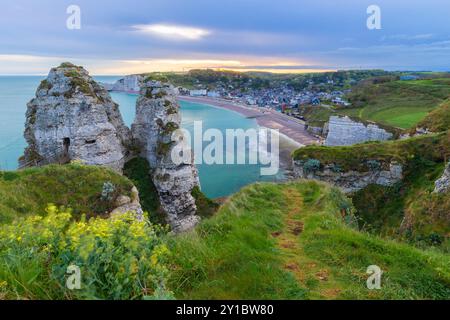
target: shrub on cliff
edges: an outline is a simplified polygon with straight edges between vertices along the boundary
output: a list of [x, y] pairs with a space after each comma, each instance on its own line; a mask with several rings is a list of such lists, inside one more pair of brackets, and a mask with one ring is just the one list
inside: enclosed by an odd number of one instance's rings
[[[167, 275], [166, 263], [169, 253], [160, 236], [165, 231], [145, 221], [139, 222], [130, 215], [125, 215], [106, 220], [97, 218], [87, 221], [83, 218], [78, 222], [72, 222], [72, 215], [68, 210], [60, 211], [54, 206], [48, 206], [46, 217], [36, 216], [28, 217], [0, 229], [0, 299], [126, 299], [159, 298], [170, 298], [171, 294], [165, 288], [165, 279]], [[68, 266], [77, 266], [80, 271], [80, 279], [81, 289], [72, 291], [66, 287]]]

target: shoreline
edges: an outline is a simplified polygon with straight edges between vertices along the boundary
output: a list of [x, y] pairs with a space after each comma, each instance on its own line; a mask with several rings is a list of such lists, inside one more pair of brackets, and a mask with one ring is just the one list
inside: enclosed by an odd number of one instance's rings
[[306, 131], [305, 126], [303, 122], [280, 113], [273, 110], [261, 110], [258, 108], [249, 107], [237, 104], [230, 101], [215, 98], [178, 96], [178, 100], [189, 102], [195, 102], [236, 112], [245, 117], [251, 119], [255, 119], [259, 127], [278, 130], [280, 138], [280, 140], [285, 140], [287, 144], [291, 144], [294, 149], [309, 145], [320, 143], [320, 140]]
[[276, 130], [279, 136], [279, 154], [280, 168], [286, 171], [287, 176], [292, 169], [292, 160], [291, 153], [304, 146], [320, 143], [320, 139], [315, 137], [305, 130], [305, 126], [300, 120], [294, 119], [278, 112], [271, 110], [260, 110], [259, 108], [249, 107], [237, 104], [230, 101], [215, 98], [178, 96], [178, 99], [181, 101], [198, 103], [217, 108], [225, 109], [238, 114], [249, 119], [255, 119], [258, 127], [272, 129]]

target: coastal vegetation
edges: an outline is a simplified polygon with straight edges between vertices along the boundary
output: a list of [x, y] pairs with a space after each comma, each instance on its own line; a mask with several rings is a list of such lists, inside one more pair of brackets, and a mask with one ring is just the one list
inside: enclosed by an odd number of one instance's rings
[[414, 137], [409, 139], [380, 142], [369, 142], [352, 146], [327, 147], [325, 146], [309, 146], [296, 150], [293, 154], [293, 159], [298, 160], [319, 159], [322, 165], [333, 164], [338, 165], [345, 171], [353, 170], [366, 171], [371, 169], [369, 160], [387, 163], [395, 162], [407, 165], [411, 160], [419, 158], [437, 162], [443, 162], [450, 157], [450, 137], [449, 133], [441, 133], [439, 134], [429, 135]]
[[158, 224], [164, 223], [164, 215], [160, 207], [160, 203], [156, 188], [152, 181], [150, 173], [150, 166], [148, 162], [145, 158], [138, 157], [131, 160], [124, 165], [124, 175], [129, 178], [139, 191], [140, 203], [144, 211], [150, 213], [149, 218], [151, 222]]
[[[142, 299], [149, 298], [158, 299], [171, 298], [171, 293], [164, 286], [168, 271], [167, 265], [168, 251], [161, 235], [166, 231], [145, 221], [138, 221], [131, 215], [118, 216], [111, 219], [94, 218], [88, 219], [84, 216], [76, 222], [69, 209], [58, 210], [56, 206], [50, 205], [44, 212], [33, 212], [40, 214], [16, 219], [13, 223], [0, 228], [0, 299], [36, 299], [41, 300], [68, 299], [72, 300], [87, 299]], [[65, 286], [69, 279], [67, 273], [71, 266], [79, 269], [82, 282], [76, 290], [70, 290]]]
[[370, 81], [366, 81], [355, 87], [347, 97], [352, 104], [352, 108], [346, 108], [340, 111], [341, 114], [352, 116], [403, 129], [409, 129], [414, 127], [441, 104], [450, 96], [450, 78], [433, 78], [424, 80], [404, 81], [398, 80], [379, 83], [374, 83]]
[[[59, 209], [53, 204], [42, 211], [35, 209], [0, 228], [0, 297], [4, 299], [170, 299], [174, 298], [197, 299], [444, 299], [450, 298], [450, 257], [436, 251], [418, 249], [409, 245], [383, 239], [358, 230], [351, 202], [338, 189], [316, 182], [301, 181], [284, 184], [257, 184], [247, 187], [227, 200], [215, 215], [205, 219], [195, 230], [182, 234], [168, 234], [166, 228], [150, 223], [147, 218], [140, 222], [127, 214], [108, 219], [101, 217], [73, 216], [70, 209]], [[377, 264], [383, 271], [383, 290], [371, 291], [366, 288], [367, 266]], [[82, 276], [81, 290], [66, 289], [67, 267], [71, 265], [79, 266]], [[55, 166], [38, 169], [55, 170]], [[73, 166], [60, 166], [70, 171]], [[109, 169], [93, 168], [108, 173]]]

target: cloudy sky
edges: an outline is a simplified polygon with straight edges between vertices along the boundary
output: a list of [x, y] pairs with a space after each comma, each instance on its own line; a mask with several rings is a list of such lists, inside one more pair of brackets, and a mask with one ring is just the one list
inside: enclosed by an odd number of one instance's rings
[[[123, 74], [153, 71], [181, 71], [193, 68], [227, 68], [239, 70], [268, 70], [282, 72], [303, 72], [313, 70], [327, 70], [363, 68], [382, 68], [392, 70], [450, 70], [450, 0], [442, 0], [235, 0], [99, 0], [95, 1], [81, 0], [0, 0], [0, 74], [46, 74], [49, 68], [63, 61], [69, 61], [86, 66], [94, 74]], [[381, 10], [381, 30], [367, 29], [367, 7], [377, 5]], [[67, 7], [77, 5], [81, 11], [81, 29], [67, 29]]]

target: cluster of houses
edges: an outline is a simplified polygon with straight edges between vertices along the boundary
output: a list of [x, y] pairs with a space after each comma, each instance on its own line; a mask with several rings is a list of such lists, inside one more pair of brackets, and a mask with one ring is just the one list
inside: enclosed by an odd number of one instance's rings
[[230, 87], [229, 89], [218, 88], [214, 90], [202, 89], [196, 89], [190, 90], [179, 88], [180, 94], [195, 97], [204, 97], [221, 98], [231, 100], [235, 102], [252, 106], [269, 108], [281, 111], [287, 108], [294, 108], [303, 105], [320, 105], [324, 102], [347, 107], [351, 105], [343, 98], [348, 91], [318, 92], [314, 92], [306, 90], [299, 91], [289, 88], [252, 89], [248, 89], [244, 91]]

